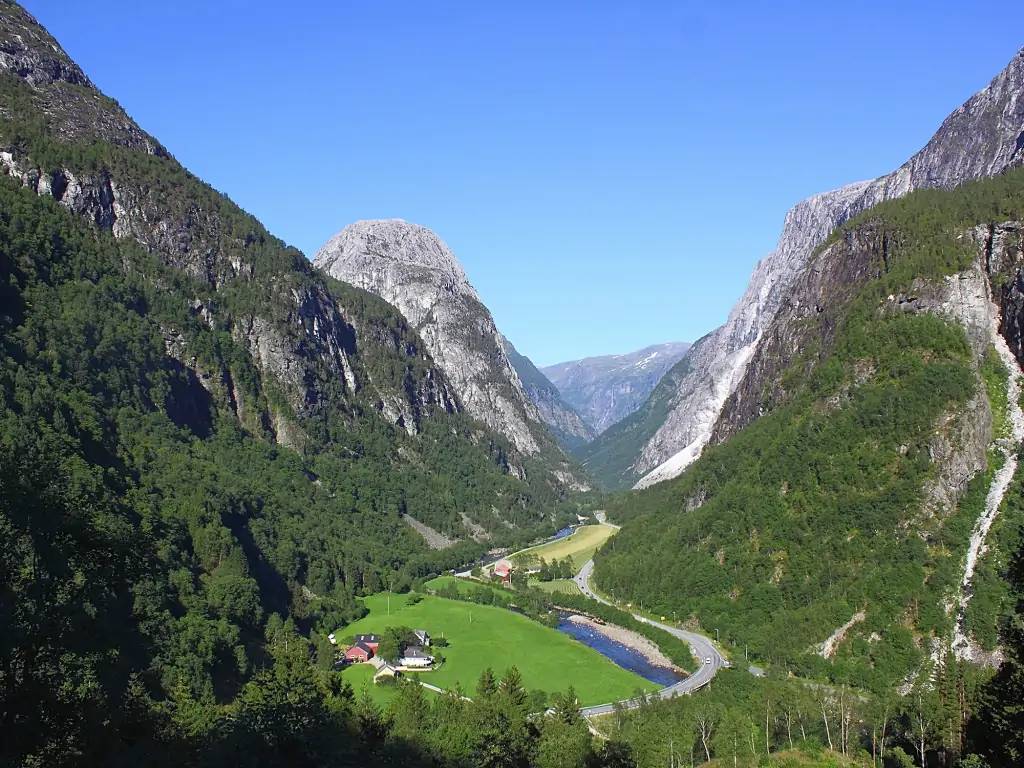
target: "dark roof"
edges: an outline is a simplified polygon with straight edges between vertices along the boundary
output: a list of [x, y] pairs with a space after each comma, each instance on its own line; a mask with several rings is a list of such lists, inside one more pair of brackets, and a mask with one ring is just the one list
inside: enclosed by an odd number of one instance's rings
[[356, 643], [379, 643], [381, 639], [379, 635], [375, 634], [357, 634], [355, 638]]
[[402, 655], [403, 658], [428, 658], [429, 656], [421, 646], [410, 646], [405, 649]]

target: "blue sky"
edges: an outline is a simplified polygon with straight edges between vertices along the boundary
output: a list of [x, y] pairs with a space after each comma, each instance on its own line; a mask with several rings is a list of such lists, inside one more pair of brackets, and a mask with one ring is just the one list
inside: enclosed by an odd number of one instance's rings
[[360, 218], [399, 217], [431, 227], [452, 247], [506, 335], [538, 364], [633, 349], [666, 340], [694, 340], [723, 321], [757, 260], [773, 248], [787, 207], [810, 194], [891, 170], [925, 142], [946, 114], [987, 83], [1024, 43], [1024, 4], [1017, 2], [710, 3], [538, 2], [239, 2], [104, 0], [27, 0], [26, 5], [102, 88], [189, 167], [310, 256], [334, 231]]

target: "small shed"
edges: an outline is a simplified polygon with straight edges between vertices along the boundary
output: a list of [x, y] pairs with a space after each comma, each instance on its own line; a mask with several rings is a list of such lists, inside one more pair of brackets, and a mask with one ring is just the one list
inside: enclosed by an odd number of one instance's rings
[[390, 664], [384, 663], [374, 672], [373, 681], [376, 683], [382, 679], [391, 678], [395, 678], [400, 674], [396, 668]]

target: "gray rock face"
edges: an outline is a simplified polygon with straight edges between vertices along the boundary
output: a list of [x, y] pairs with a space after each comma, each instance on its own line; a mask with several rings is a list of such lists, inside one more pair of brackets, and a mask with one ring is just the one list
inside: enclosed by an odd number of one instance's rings
[[596, 433], [562, 397], [558, 389], [533, 363], [529, 358], [519, 353], [509, 340], [503, 336], [502, 340], [504, 348], [523, 385], [525, 391], [538, 410], [542, 419], [563, 448], [570, 450], [577, 448], [593, 439]]
[[508, 358], [493, 319], [450, 249], [430, 230], [398, 219], [356, 222], [340, 231], [319, 249], [313, 262], [332, 276], [372, 292], [397, 308], [420, 334], [431, 355], [453, 383], [468, 412], [509, 439], [524, 454], [538, 454], [545, 439], [541, 415], [528, 396], [519, 377]]
[[683, 357], [691, 346], [690, 342], [668, 342], [654, 345], [627, 354], [599, 356], [564, 362], [544, 367], [543, 372], [554, 384], [563, 397], [586, 421], [598, 434], [635, 411], [642, 405], [664, 374]]
[[898, 198], [918, 188], [955, 186], [969, 180], [992, 175], [1024, 161], [1024, 50], [986, 87], [949, 116], [926, 146], [896, 171], [873, 181], [857, 183], [802, 201], [789, 212], [776, 250], [757, 265], [747, 290], [725, 324], [700, 341], [687, 355], [688, 372], [678, 381], [666, 415], [656, 430], [644, 439], [630, 470], [642, 487], [677, 475], [696, 458], [713, 435], [726, 436], [758, 416], [760, 393], [772, 374], [769, 355], [757, 353], [766, 333], [780, 308], [791, 300], [791, 289], [808, 265], [814, 250], [834, 229], [853, 216], [886, 199]]
[[[59, 144], [81, 141], [107, 144], [117, 163], [93, 163], [74, 152], [60, 153], [61, 164], [41, 163], [24, 145], [0, 136], [0, 171], [120, 239], [135, 242], [161, 262], [194, 279], [194, 318], [210, 327], [222, 329], [250, 353], [257, 372], [276, 383], [288, 406], [262, 404], [244, 394], [230, 370], [199, 370], [195, 358], [181, 352], [181, 329], [166, 328], [167, 352], [193, 371], [200, 385], [230, 405], [241, 424], [298, 449], [306, 438], [295, 417], [320, 417], [326, 409], [348, 408], [357, 399], [409, 434], [417, 433], [421, 419], [433, 412], [454, 413], [462, 408], [445, 375], [429, 363], [421, 342], [405, 323], [375, 320], [380, 313], [363, 313], [362, 305], [380, 300], [348, 288], [341, 300], [297, 251], [288, 251], [252, 218], [185, 171], [113, 101], [101, 94], [44, 29], [16, 5], [0, 6], [0, 71], [14, 78], [21, 100], [0, 102], [0, 112], [24, 120], [26, 111], [45, 120], [49, 138]], [[253, 312], [226, 309], [219, 292], [241, 285], [260, 296], [259, 308]], [[387, 357], [395, 377], [389, 380], [373, 373]], [[268, 262], [267, 251], [283, 254], [276, 262]]]

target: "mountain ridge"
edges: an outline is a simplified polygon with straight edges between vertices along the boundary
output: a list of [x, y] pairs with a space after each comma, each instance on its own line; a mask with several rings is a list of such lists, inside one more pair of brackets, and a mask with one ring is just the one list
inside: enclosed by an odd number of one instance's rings
[[569, 404], [579, 412], [596, 433], [602, 432], [634, 411], [640, 406], [666, 371], [684, 355], [691, 345], [687, 342], [666, 342], [647, 346], [629, 353], [594, 356], [544, 366], [541, 370], [556, 387]]
[[[665, 417], [653, 428], [658, 419], [648, 418], [645, 430], [611, 429], [588, 447], [583, 464], [605, 482], [647, 485], [676, 476], [697, 457], [715, 433], [723, 434], [726, 427], [716, 428], [726, 402], [741, 383], [763, 332], [786, 299], [786, 292], [815, 249], [838, 225], [881, 201], [901, 197], [913, 189], [952, 186], [1019, 164], [1024, 156], [1024, 99], [1018, 98], [1024, 79], [1024, 49], [1020, 50], [992, 81], [949, 115], [926, 145], [895, 171], [871, 181], [859, 182], [807, 198], [789, 211], [776, 249], [758, 263], [743, 297], [735, 304], [726, 323], [698, 342], [688, 354], [689, 372], [679, 375], [674, 391], [657, 393], [656, 402], [669, 403]], [[614, 456], [610, 463], [595, 460], [595, 456]]]
[[507, 354], [523, 385], [525, 391], [539, 411], [541, 417], [565, 450], [572, 451], [590, 442], [597, 434], [569, 404], [565, 402], [559, 390], [527, 356], [521, 354], [509, 340], [502, 334], [502, 340]]

